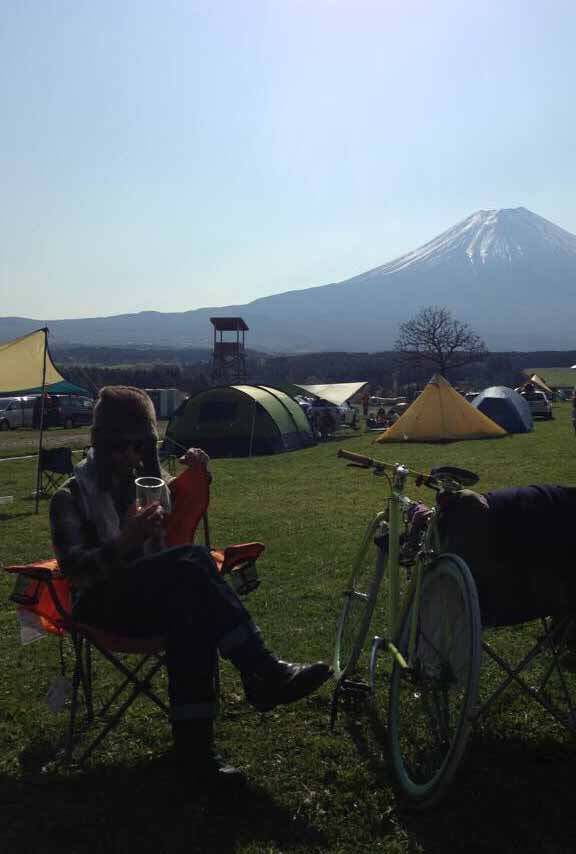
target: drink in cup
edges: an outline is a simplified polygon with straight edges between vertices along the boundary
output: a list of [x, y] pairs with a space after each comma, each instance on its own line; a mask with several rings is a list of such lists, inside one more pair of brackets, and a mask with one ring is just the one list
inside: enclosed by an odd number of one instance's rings
[[141, 509], [153, 503], [164, 504], [165, 485], [163, 480], [159, 478], [150, 476], [144, 476], [135, 479], [136, 490], [136, 500], [137, 508]]

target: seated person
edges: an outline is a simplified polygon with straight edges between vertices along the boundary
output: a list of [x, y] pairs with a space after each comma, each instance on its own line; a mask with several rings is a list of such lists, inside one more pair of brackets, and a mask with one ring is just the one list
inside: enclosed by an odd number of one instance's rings
[[386, 410], [382, 407], [380, 407], [377, 412], [376, 417], [377, 424], [382, 426], [387, 424], [387, 417]]
[[462, 557], [470, 568], [476, 582], [484, 625], [513, 624], [544, 616], [564, 616], [576, 612], [576, 578], [571, 565], [571, 558], [576, 548], [576, 489], [568, 486], [540, 484], [502, 489], [481, 494], [468, 490], [444, 497], [440, 510], [439, 523], [442, 551], [452, 552]]
[[[72, 584], [75, 618], [96, 628], [129, 637], [164, 637], [175, 756], [187, 763], [193, 779], [202, 785], [235, 784], [243, 778], [213, 751], [213, 721], [216, 709], [215, 678], [218, 651], [240, 670], [247, 701], [262, 712], [309, 695], [328, 679], [332, 670], [322, 662], [307, 665], [284, 662], [268, 649], [259, 630], [238, 597], [219, 574], [207, 548], [190, 544], [162, 549], [163, 511], [158, 502], [135, 510], [135, 475], [160, 476], [155, 411], [150, 397], [140, 389], [119, 386], [102, 388], [94, 407], [91, 446], [87, 458], [75, 467], [75, 476], [52, 497], [50, 512], [53, 546], [62, 571]], [[183, 462], [208, 459], [202, 451], [190, 449]]]

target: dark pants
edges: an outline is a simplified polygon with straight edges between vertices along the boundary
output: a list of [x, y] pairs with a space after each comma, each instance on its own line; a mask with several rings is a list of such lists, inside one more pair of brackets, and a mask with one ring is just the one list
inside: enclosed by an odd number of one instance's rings
[[216, 708], [215, 681], [218, 649], [222, 655], [233, 659], [235, 651], [250, 639], [259, 638], [259, 632], [240, 600], [220, 575], [207, 548], [185, 544], [140, 559], [117, 571], [106, 581], [85, 591], [74, 608], [75, 618], [94, 627], [128, 637], [146, 638], [160, 636], [165, 639], [171, 710], [174, 720], [214, 717]]

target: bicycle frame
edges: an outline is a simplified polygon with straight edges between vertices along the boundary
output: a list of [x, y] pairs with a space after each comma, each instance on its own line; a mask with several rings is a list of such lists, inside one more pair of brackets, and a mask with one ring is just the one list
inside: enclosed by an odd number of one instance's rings
[[[388, 504], [388, 512], [377, 516], [375, 521], [385, 514], [388, 519], [388, 556], [387, 567], [382, 566], [382, 571], [376, 573], [375, 582], [377, 588], [374, 592], [377, 597], [384, 574], [384, 568], [388, 570], [388, 638], [375, 636], [372, 643], [372, 652], [370, 658], [370, 686], [374, 685], [374, 666], [376, 649], [384, 644], [403, 669], [411, 669], [416, 640], [418, 612], [420, 605], [421, 585], [424, 569], [439, 551], [439, 536], [437, 524], [436, 509], [432, 508], [425, 529], [422, 547], [416, 556], [414, 575], [403, 597], [400, 592], [402, 567], [400, 561], [400, 551], [403, 522], [403, 514], [414, 502], [405, 495], [405, 489], [409, 473], [405, 466], [397, 464], [394, 468]], [[413, 609], [409, 635], [408, 660], [402, 655], [395, 644], [408, 607], [413, 600], [417, 606]], [[374, 522], [369, 528], [373, 528]]]
[[[413, 574], [407, 589], [402, 593], [402, 574], [404, 567], [401, 557], [402, 533], [405, 522], [404, 514], [415, 502], [406, 496], [405, 491], [408, 479], [414, 479], [419, 487], [424, 484], [437, 491], [451, 491], [462, 486], [453, 473], [477, 477], [460, 469], [440, 469], [429, 475], [411, 471], [403, 464], [389, 464], [341, 449], [337, 454], [362, 468], [374, 468], [374, 474], [388, 477], [390, 488], [386, 510], [378, 512], [366, 528], [353, 569], [352, 580], [358, 575], [372, 541], [378, 547], [378, 554], [369, 588], [364, 593], [354, 589], [354, 581], [344, 594], [365, 604], [367, 613], [363, 618], [347, 664], [342, 671], [337, 658], [334, 663], [341, 683], [358, 689], [361, 683], [350, 682], [345, 675], [357, 662], [365, 645], [384, 574], [388, 579], [386, 637], [375, 636], [372, 642], [369, 671], [369, 689], [374, 685], [376, 652], [384, 646], [403, 669], [411, 669], [415, 651], [423, 572], [440, 551], [436, 511], [432, 509], [425, 524], [423, 541], [414, 557]], [[409, 633], [409, 642], [404, 656], [397, 647], [397, 639], [408, 608], [414, 602]], [[377, 532], [386, 527], [386, 549], [383, 541], [378, 541]], [[344, 629], [346, 617], [344, 612], [339, 632]]]

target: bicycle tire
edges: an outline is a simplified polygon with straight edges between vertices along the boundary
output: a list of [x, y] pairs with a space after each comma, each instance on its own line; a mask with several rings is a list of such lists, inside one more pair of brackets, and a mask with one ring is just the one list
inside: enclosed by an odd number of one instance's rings
[[345, 601], [341, 611], [337, 627], [333, 669], [335, 677], [338, 683], [354, 674], [362, 654], [377, 600], [380, 583], [384, 573], [385, 553], [384, 549], [374, 543], [374, 535], [381, 523], [383, 514], [379, 514], [370, 525], [357, 555], [349, 582], [344, 594]]
[[[413, 805], [419, 808], [431, 807], [444, 795], [462, 759], [473, 723], [473, 714], [478, 692], [481, 651], [481, 627], [479, 606], [475, 583], [465, 562], [455, 555], [445, 554], [437, 557], [423, 573], [413, 662], [408, 672], [396, 660], [392, 669], [389, 698], [388, 739], [392, 763], [400, 788]], [[414, 606], [413, 601], [406, 613], [397, 643], [399, 651], [407, 658], [411, 620]]]

